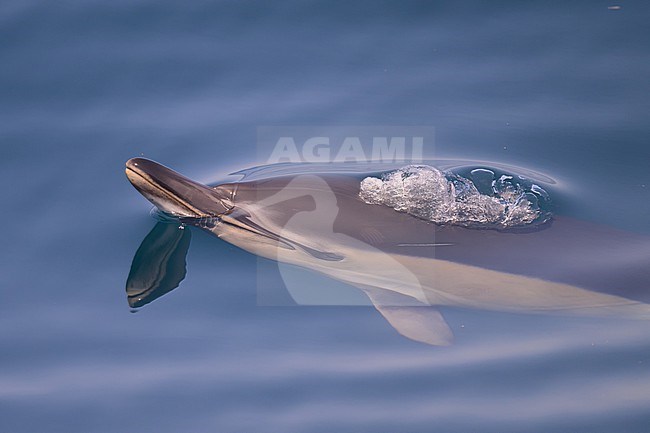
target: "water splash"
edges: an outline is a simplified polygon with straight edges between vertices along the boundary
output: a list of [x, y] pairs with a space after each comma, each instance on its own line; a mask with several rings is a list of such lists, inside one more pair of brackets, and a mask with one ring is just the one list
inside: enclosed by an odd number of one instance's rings
[[394, 209], [434, 223], [455, 225], [472, 228], [483, 228], [502, 229], [526, 227], [542, 224], [551, 218], [551, 214], [548, 210], [550, 200], [545, 190], [521, 176], [512, 175], [485, 168], [475, 168], [464, 176], [451, 172], [444, 172], [428, 165], [412, 165], [385, 173], [380, 177], [366, 177], [361, 181], [359, 197], [366, 203], [387, 206]]

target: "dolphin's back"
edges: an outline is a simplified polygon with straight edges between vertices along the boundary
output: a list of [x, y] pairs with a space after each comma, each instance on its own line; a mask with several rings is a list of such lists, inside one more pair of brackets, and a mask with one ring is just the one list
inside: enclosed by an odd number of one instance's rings
[[[311, 188], [306, 188], [304, 196], [293, 197], [290, 207], [277, 203], [274, 214], [280, 227], [299, 212], [312, 212], [313, 218], [318, 218], [313, 197], [317, 189], [329, 189], [335, 197], [335, 217], [333, 225], [334, 232], [344, 234], [387, 253], [405, 256], [433, 259], [494, 271], [579, 287], [588, 290], [615, 295], [642, 302], [650, 302], [650, 265], [650, 241], [648, 237], [562, 216], [555, 216], [550, 222], [532, 230], [501, 230], [468, 228], [449, 225], [443, 226], [432, 223], [382, 205], [367, 204], [359, 198], [360, 180], [357, 176], [336, 174], [318, 176], [323, 182], [315, 182]], [[284, 176], [238, 185], [237, 195], [240, 200], [259, 201], [274, 195], [291, 183], [293, 176]], [[315, 226], [319, 225], [318, 220], [312, 220]]]

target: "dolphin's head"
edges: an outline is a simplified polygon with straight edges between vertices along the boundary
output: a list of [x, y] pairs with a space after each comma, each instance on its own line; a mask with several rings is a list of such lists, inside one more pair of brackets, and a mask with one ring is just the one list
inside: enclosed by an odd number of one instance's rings
[[143, 158], [132, 158], [126, 162], [126, 175], [130, 182], [141, 194], [162, 211], [182, 218], [198, 218], [219, 216], [229, 211], [232, 207], [232, 190], [226, 186], [210, 187], [194, 181], [156, 162]]
[[[239, 245], [243, 243], [247, 245], [277, 245], [282, 242], [278, 235], [252, 221], [246, 207], [235, 207], [234, 198], [237, 184], [224, 184], [214, 187], [207, 186], [192, 180], [156, 162], [142, 158], [132, 158], [126, 162], [126, 176], [137, 190], [160, 210], [181, 219], [184, 223], [202, 228], [228, 239], [232, 243]], [[254, 185], [244, 189], [248, 194], [249, 201], [257, 199], [257, 189]]]

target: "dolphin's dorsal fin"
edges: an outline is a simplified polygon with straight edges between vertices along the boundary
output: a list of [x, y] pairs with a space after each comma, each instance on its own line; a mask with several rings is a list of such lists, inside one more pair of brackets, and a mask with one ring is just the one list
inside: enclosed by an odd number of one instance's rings
[[427, 344], [439, 346], [450, 345], [453, 341], [453, 333], [437, 308], [420, 302], [411, 297], [383, 289], [367, 286], [359, 286], [367, 295], [375, 307], [397, 332], [410, 339]]

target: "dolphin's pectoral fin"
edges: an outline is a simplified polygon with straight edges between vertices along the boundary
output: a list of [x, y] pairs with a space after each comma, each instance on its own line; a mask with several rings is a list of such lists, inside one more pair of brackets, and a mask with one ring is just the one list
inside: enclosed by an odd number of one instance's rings
[[177, 224], [161, 223], [156, 224], [142, 242], [133, 259], [126, 285], [127, 296], [129, 305], [133, 308], [139, 308], [151, 302], [176, 288], [184, 278], [186, 274], [186, 257], [191, 239], [191, 231]]
[[435, 307], [424, 304], [411, 297], [383, 289], [366, 286], [359, 286], [367, 295], [375, 307], [397, 332], [410, 339], [427, 344], [441, 346], [450, 345], [453, 341], [453, 333], [442, 315]]
[[398, 307], [392, 306], [388, 307], [382, 306], [376, 306], [377, 309], [388, 322], [402, 335], [410, 339], [420, 342], [432, 345], [442, 346], [451, 344], [453, 340], [453, 334], [451, 330], [441, 314], [436, 308], [428, 306]]

